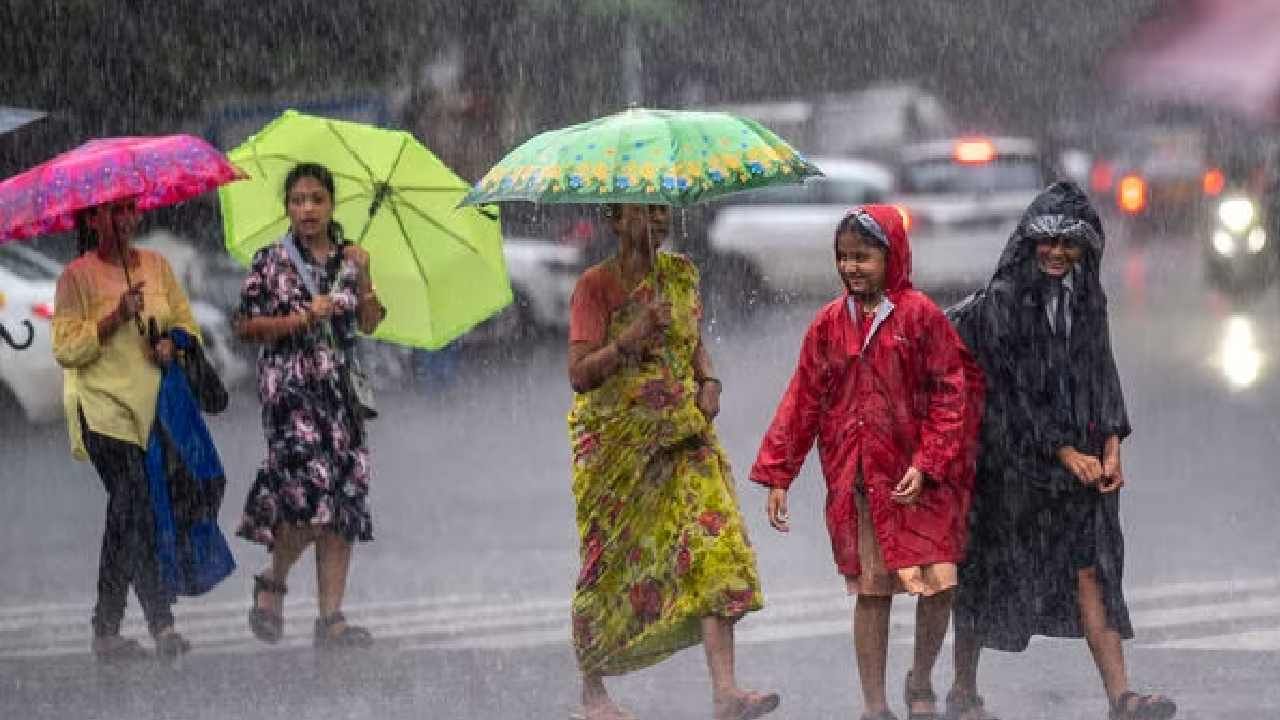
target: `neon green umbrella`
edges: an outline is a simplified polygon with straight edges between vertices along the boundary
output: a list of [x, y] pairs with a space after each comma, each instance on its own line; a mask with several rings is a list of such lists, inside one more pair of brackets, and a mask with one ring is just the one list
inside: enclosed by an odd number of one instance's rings
[[784, 183], [795, 183], [822, 173], [779, 137], [755, 121], [723, 113], [632, 108], [620, 113], [535, 136], [508, 154], [481, 179], [463, 201], [466, 205], [519, 200], [541, 203], [640, 203], [685, 206], [730, 193]]
[[289, 227], [283, 201], [283, 182], [288, 172], [299, 162], [324, 163], [336, 177], [335, 220], [341, 222], [347, 235], [370, 252], [374, 284], [389, 313], [373, 336], [409, 346], [438, 349], [509, 304], [513, 299], [504, 259], [499, 222], [494, 214], [478, 208], [458, 208], [458, 204], [469, 185], [407, 133], [301, 114], [290, 109], [227, 155], [253, 179], [222, 187], [220, 196], [226, 245], [233, 257], [246, 265], [257, 250], [279, 239]]

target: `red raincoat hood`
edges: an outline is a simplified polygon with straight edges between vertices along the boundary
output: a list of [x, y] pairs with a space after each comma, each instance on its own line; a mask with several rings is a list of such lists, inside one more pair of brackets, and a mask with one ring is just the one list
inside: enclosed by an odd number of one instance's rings
[[892, 297], [904, 290], [911, 289], [911, 249], [902, 214], [896, 206], [879, 204], [869, 204], [853, 208], [850, 213], [862, 209], [877, 222], [887, 237], [889, 244], [886, 262], [885, 293]]

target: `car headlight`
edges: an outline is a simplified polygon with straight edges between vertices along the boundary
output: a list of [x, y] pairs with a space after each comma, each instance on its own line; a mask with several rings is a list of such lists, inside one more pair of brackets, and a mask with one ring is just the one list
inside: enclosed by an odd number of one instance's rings
[[1236, 243], [1234, 237], [1229, 233], [1224, 230], [1219, 229], [1214, 232], [1212, 239], [1214, 249], [1219, 254], [1225, 257], [1230, 257], [1234, 255], [1236, 251]]
[[1266, 243], [1267, 237], [1265, 230], [1260, 227], [1256, 227], [1247, 235], [1247, 249], [1250, 254], [1256, 254], [1260, 252], [1264, 249]]
[[1256, 211], [1254, 204], [1251, 200], [1244, 198], [1232, 198], [1221, 202], [1218, 209], [1218, 216], [1224, 226], [1233, 233], [1242, 233], [1252, 225], [1255, 219]]

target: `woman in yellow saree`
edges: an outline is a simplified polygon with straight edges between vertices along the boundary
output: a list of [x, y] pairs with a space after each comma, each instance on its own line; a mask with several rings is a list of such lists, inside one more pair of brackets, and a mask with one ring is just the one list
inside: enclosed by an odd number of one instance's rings
[[569, 345], [569, 379], [577, 395], [568, 419], [582, 566], [572, 605], [573, 640], [583, 678], [583, 716], [588, 720], [623, 720], [633, 717], [610, 700], [602, 679], [652, 665], [681, 649], [703, 642], [712, 681], [716, 720], [748, 720], [775, 710], [780, 697], [738, 689], [734, 674], [734, 622], [763, 605], [755, 559], [737, 503], [729, 464], [710, 423], [719, 410], [720, 385], [701, 340], [698, 273], [688, 258], [656, 250], [669, 231], [670, 211], [665, 205], [615, 205], [608, 208], [609, 221], [620, 242], [618, 254], [586, 271], [576, 285], [572, 304]]

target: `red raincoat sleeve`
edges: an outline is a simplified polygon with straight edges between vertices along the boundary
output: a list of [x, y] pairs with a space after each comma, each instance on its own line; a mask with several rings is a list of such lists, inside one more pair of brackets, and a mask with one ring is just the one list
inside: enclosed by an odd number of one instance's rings
[[806, 333], [796, 369], [768, 430], [765, 435], [750, 474], [752, 481], [773, 488], [788, 489], [799, 472], [818, 434], [825, 371], [820, 341], [822, 316], [815, 320]]
[[921, 423], [920, 439], [911, 464], [935, 481], [945, 482], [958, 480], [949, 476], [956, 460], [962, 457], [970, 441], [966, 413], [976, 410], [967, 405], [965, 376], [965, 349], [961, 340], [942, 312], [930, 305], [923, 312], [921, 337], [925, 372], [924, 389], [927, 394], [926, 413]]

